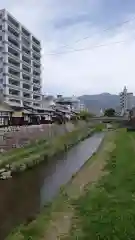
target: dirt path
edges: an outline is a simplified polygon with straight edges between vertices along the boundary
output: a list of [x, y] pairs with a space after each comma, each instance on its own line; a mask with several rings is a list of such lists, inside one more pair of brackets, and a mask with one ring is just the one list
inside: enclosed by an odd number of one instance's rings
[[58, 201], [55, 205], [53, 211], [51, 215], [51, 220], [49, 224], [48, 229], [43, 239], [48, 240], [55, 240], [59, 239], [59, 240], [67, 238], [72, 224], [72, 219], [74, 215], [74, 210], [72, 204], [71, 206], [71, 201], [80, 197], [84, 192], [88, 184], [92, 186], [96, 182], [101, 178], [101, 176], [106, 173], [102, 171], [105, 165], [107, 159], [110, 152], [112, 152], [115, 147], [114, 140], [115, 136], [115, 132], [108, 132], [105, 137], [105, 138], [98, 151], [82, 168], [64, 189], [64, 193], [63, 195], [59, 197]]

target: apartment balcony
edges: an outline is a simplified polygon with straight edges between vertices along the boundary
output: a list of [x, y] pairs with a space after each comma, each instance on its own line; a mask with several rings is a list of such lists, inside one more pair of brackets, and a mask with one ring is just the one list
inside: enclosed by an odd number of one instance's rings
[[30, 68], [32, 67], [31, 64], [31, 62], [29, 63], [23, 60], [22, 59], [22, 64], [23, 64]]
[[[9, 42], [8, 41], [8, 45], [11, 50], [10, 49], [10, 53], [14, 54], [16, 58], [17, 55], [20, 60], [20, 50], [21, 52], [20, 48]], [[12, 52], [12, 50], [13, 50], [13, 51]]]
[[14, 31], [20, 32], [20, 27], [18, 22], [13, 18], [9, 15], [7, 17], [7, 21], [10, 26], [16, 30]]
[[41, 81], [41, 77], [39, 73], [39, 75], [35, 75], [33, 72], [33, 79], [40, 81]]
[[13, 88], [15, 90], [20, 91], [21, 90], [20, 86], [19, 86], [12, 84], [8, 83], [10, 84], [8, 84], [9, 88]]
[[21, 106], [21, 100], [20, 102], [19, 98], [14, 97], [10, 96], [12, 98], [9, 98], [7, 102], [9, 105], [16, 106]]
[[[31, 46], [29, 46], [22, 42], [21, 44], [23, 45], [21, 46], [25, 48], [26, 55], [27, 54], [30, 54], [31, 50]], [[27, 53], [27, 52], [28, 52], [29, 53]]]
[[8, 64], [10, 64], [15, 67], [18, 68], [19, 72], [20, 70], [20, 61], [18, 61], [15, 59], [13, 58], [15, 57], [12, 57], [8, 56]]
[[26, 66], [26, 65], [23, 64], [22, 67], [22, 72], [30, 76], [32, 75], [31, 70], [31, 68]]
[[37, 87], [35, 86], [39, 87], [41, 84], [40, 80], [34, 79], [33, 80], [33, 86], [34, 86]]
[[17, 60], [15, 61], [20, 61], [20, 52], [19, 52], [12, 48], [8, 47], [8, 55], [14, 58], [15, 59]]
[[21, 29], [21, 33], [24, 38], [27, 38], [25, 39], [30, 41], [30, 36], [31, 36], [29, 32], [23, 27]]
[[41, 104], [39, 103], [33, 103], [33, 108], [34, 106], [36, 110], [37, 107], [37, 109], [41, 107]]
[[23, 91], [28, 92], [32, 92], [31, 85], [32, 84], [23, 83]]
[[35, 47], [40, 53], [41, 49], [41, 46], [32, 41], [32, 43], [33, 47]]
[[41, 68], [41, 60], [38, 60], [32, 59], [33, 66], [36, 65], [40, 66], [38, 67]]
[[40, 72], [38, 72], [38, 71], [34, 69], [33, 72], [33, 78], [38, 79], [40, 78]]
[[15, 39], [11, 36], [8, 36], [8, 42], [6, 42], [14, 48], [18, 48], [16, 49], [20, 51], [20, 42]]
[[[38, 68], [33, 66], [33, 71], [39, 74], [41, 74], [41, 70], [39, 66]], [[34, 74], [33, 74], [34, 76], [36, 75]], [[37, 76], [38, 76], [38, 75], [37, 74]]]
[[36, 54], [32, 53], [32, 56], [33, 62], [34, 60], [37, 64], [41, 64], [41, 56], [37, 56]]
[[32, 77], [32, 74], [29, 72], [23, 69], [22, 72], [23, 73], [29, 76], [30, 77]]
[[21, 43], [21, 40], [20, 42], [19, 38], [16, 37], [8, 31], [7, 32], [8, 36], [10, 37], [19, 43]]
[[41, 95], [39, 94], [40, 95], [34, 94], [33, 95], [33, 100], [36, 101], [41, 101]]
[[31, 84], [31, 76], [30, 75], [26, 73], [22, 73], [22, 81], [27, 83], [30, 84]]
[[36, 90], [33, 89], [33, 94], [37, 95], [35, 94], [41, 94], [41, 90], [40, 89]]
[[26, 53], [25, 51], [22, 51], [22, 54], [31, 60], [32, 58], [30, 53]]
[[31, 60], [25, 56], [23, 54], [22, 59], [22, 64], [23, 62], [25, 66], [26, 64], [29, 68], [31, 65]]
[[16, 46], [10, 42], [8, 40], [8, 45], [13, 49], [19, 52], [20, 53], [21, 52], [20, 48]]
[[18, 90], [12, 89], [14, 88], [9, 88], [9, 95], [13, 96], [17, 98], [20, 98], [20, 91]]
[[11, 72], [9, 68], [8, 73], [9, 77], [15, 79], [16, 80], [20, 80], [20, 74], [17, 72], [13, 70]]
[[27, 101], [23, 101], [23, 105], [25, 105], [28, 106], [26, 105], [31, 106], [32, 104], [32, 102]]
[[17, 78], [13, 76], [11, 78], [11, 74], [9, 74], [9, 84], [14, 84], [12, 85], [20, 86], [20, 78]]
[[39, 49], [32, 45], [32, 49], [33, 53], [39, 57], [41, 57], [41, 53]]
[[41, 87], [42, 86], [37, 86], [33, 85], [33, 91], [37, 92], [36, 91], [39, 93], [40, 93]]
[[20, 35], [18, 31], [14, 30], [15, 29], [9, 26], [8, 27], [7, 32], [8, 30], [8, 35], [12, 36], [14, 38], [18, 41], [20, 41]]
[[9, 66], [8, 67], [14, 70], [15, 73], [16, 71], [15, 75], [19, 76], [18, 75], [20, 76], [19, 72], [20, 74], [20, 66], [18, 66], [8, 62], [8, 63], [5, 64]]
[[30, 49], [29, 51], [26, 47], [22, 46], [22, 52], [27, 58], [31, 59], [31, 54]]
[[32, 37], [32, 43], [39, 48], [41, 48], [41, 44], [40, 41], [33, 36]]
[[9, 79], [10, 78], [14, 80], [16, 80], [20, 82], [20, 76], [18, 76], [14, 74], [8, 72]]
[[30, 100], [32, 99], [31, 94], [26, 93], [28, 92], [23, 92], [23, 99]]
[[26, 38], [23, 36], [21, 36], [21, 40], [22, 44], [26, 45], [27, 47], [31, 48], [31, 40]]

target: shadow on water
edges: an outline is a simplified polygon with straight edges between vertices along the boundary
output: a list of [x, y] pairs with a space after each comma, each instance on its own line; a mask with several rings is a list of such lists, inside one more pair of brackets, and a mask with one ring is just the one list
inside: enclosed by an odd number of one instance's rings
[[104, 136], [103, 132], [92, 136], [71, 149], [65, 155], [58, 159], [56, 159], [47, 164], [42, 164], [13, 178], [8, 180], [0, 181], [0, 240], [3, 240], [10, 231], [16, 226], [22, 223], [27, 220], [32, 220], [39, 211], [44, 204], [49, 201], [57, 194], [59, 190], [61, 185], [65, 184], [71, 179], [72, 175], [76, 173], [84, 164], [91, 155], [96, 151], [100, 144]]

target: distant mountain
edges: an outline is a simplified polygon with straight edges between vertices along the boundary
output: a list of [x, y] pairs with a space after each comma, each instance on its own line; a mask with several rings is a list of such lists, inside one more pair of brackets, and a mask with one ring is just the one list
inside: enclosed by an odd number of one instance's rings
[[93, 113], [97, 114], [101, 113], [100, 112], [101, 107], [103, 110], [107, 108], [113, 108], [115, 109], [119, 107], [119, 97], [118, 95], [114, 95], [107, 93], [101, 93], [103, 94], [91, 95], [84, 95], [79, 97], [79, 98], [86, 106], [89, 110], [89, 111]]

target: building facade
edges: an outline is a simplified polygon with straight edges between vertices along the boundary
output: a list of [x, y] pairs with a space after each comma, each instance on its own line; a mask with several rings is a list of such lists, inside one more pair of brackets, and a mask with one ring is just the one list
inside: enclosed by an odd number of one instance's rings
[[41, 44], [39, 40], [31, 33], [20, 23], [9, 13], [4, 9], [0, 11], [0, 90], [3, 95], [4, 101], [10, 105], [21, 106], [27, 105], [36, 108], [40, 107], [41, 101]]
[[55, 100], [54, 96], [50, 95], [42, 95], [41, 108], [44, 109], [49, 108], [55, 106]]
[[120, 101], [121, 115], [123, 115], [129, 111], [133, 108], [133, 93], [130, 93], [128, 92], [126, 87], [125, 86], [123, 92], [120, 93]]
[[62, 95], [58, 95], [56, 101], [55, 99], [56, 104], [58, 104], [66, 106], [69, 110], [76, 111], [80, 112], [80, 111], [84, 110], [85, 107], [83, 103], [82, 105], [80, 99], [78, 99], [78, 98], [74, 96], [70, 97], [63, 97]]

